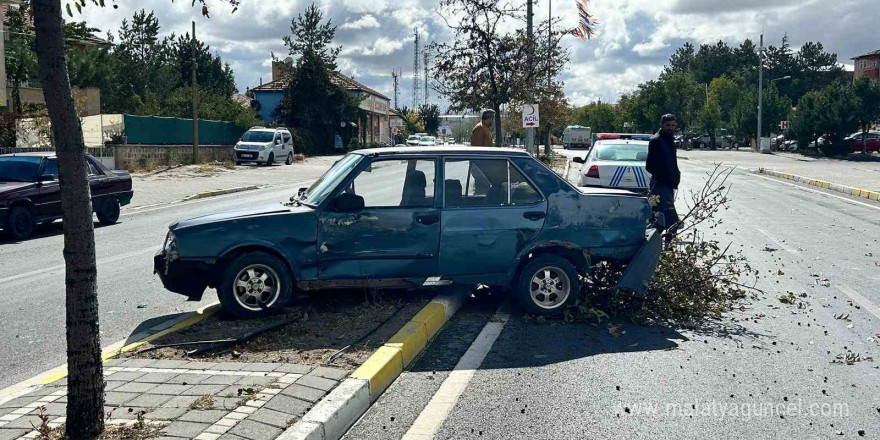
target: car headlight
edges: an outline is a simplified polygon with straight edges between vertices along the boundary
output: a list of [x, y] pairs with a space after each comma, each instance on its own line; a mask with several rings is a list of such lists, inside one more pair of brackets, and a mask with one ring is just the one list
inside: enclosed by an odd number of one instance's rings
[[169, 262], [175, 260], [179, 257], [178, 248], [176, 237], [173, 231], [169, 230], [164, 243], [163, 249]]
[[269, 145], [268, 144], [264, 144], [260, 146], [260, 151], [263, 151], [269, 147]]

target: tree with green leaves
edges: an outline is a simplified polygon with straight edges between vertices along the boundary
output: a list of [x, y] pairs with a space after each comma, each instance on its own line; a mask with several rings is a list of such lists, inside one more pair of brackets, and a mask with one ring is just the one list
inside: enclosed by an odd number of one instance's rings
[[441, 123], [439, 107], [435, 104], [424, 104], [419, 107], [418, 114], [426, 132], [435, 137]]
[[28, 7], [27, 2], [18, 8], [9, 8], [7, 14], [7, 21], [9, 39], [6, 43], [6, 49], [5, 58], [7, 81], [10, 88], [9, 93], [11, 100], [10, 107], [13, 113], [22, 114], [23, 108], [20, 93], [21, 85], [37, 78], [37, 59], [34, 47], [34, 35], [27, 23], [24, 14]]
[[[212, 54], [208, 45], [201, 41], [195, 39], [197, 73], [197, 83], [199, 88], [220, 96], [229, 98], [237, 91], [233, 72], [228, 63], [224, 63], [219, 55]], [[171, 48], [172, 55], [170, 61], [175, 66], [179, 73], [180, 82], [179, 87], [191, 87], [192, 72], [193, 40], [189, 33], [175, 37], [173, 33], [167, 41], [173, 41]]]
[[712, 80], [709, 86], [710, 103], [713, 99], [718, 103], [720, 114], [720, 121], [722, 125], [729, 126], [733, 111], [744, 87], [741, 84], [727, 76], [722, 76]]
[[[66, 337], [68, 369], [65, 437], [70, 440], [92, 440], [104, 430], [104, 388], [98, 307], [97, 276], [92, 205], [85, 156], [86, 151], [81, 127], [71, 90], [65, 46], [64, 25], [60, 0], [33, 0], [34, 42], [39, 68], [39, 78], [43, 88], [58, 160], [62, 213], [65, 275]], [[91, 0], [95, 6], [104, 6], [104, 0]], [[86, 1], [76, 2], [76, 9], [81, 10]], [[238, 0], [216, 0], [237, 5]], [[207, 15], [207, 5], [203, 3], [203, 14]], [[72, 14], [68, 3], [68, 15]]]
[[827, 141], [818, 146], [825, 156], [834, 156], [848, 153], [850, 148], [843, 140], [848, 135], [859, 128], [857, 114], [860, 103], [852, 84], [836, 81], [822, 90], [824, 107], [820, 111], [818, 119], [818, 128]]
[[622, 131], [622, 125], [617, 121], [618, 115], [614, 105], [600, 102], [595, 102], [573, 109], [572, 114], [572, 118], [575, 124], [588, 127], [595, 133]]
[[[341, 48], [332, 46], [336, 28], [329, 19], [324, 23], [322, 11], [313, 3], [303, 13], [292, 19], [290, 27], [291, 34], [283, 39], [295, 61], [289, 74], [289, 81], [282, 100], [272, 114], [289, 126], [297, 128], [304, 143], [306, 153], [311, 154], [331, 153], [334, 147], [334, 135], [340, 132], [340, 124], [357, 119], [359, 114], [359, 98], [352, 95], [333, 81], [336, 65], [336, 58]], [[340, 133], [346, 143], [349, 132]]]
[[792, 112], [792, 129], [797, 139], [798, 145], [801, 149], [807, 148], [810, 143], [818, 143], [818, 137], [821, 133], [817, 132], [820, 124], [820, 118], [826, 103], [824, 102], [825, 96], [821, 91], [809, 91], [801, 97], [797, 104], [796, 110]]
[[719, 101], [716, 97], [710, 97], [709, 102], [701, 107], [696, 116], [695, 126], [709, 135], [712, 148], [716, 147], [716, 130], [722, 126], [722, 113]]
[[880, 83], [871, 80], [865, 77], [862, 77], [855, 80], [853, 84], [853, 90], [860, 104], [856, 107], [856, 119], [858, 120], [862, 133], [862, 150], [863, 154], [867, 154], [867, 133], [873, 122], [880, 122]]

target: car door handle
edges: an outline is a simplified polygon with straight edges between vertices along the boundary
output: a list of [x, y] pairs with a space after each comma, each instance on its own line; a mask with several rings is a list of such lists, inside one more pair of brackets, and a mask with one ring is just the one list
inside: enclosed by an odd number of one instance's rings
[[537, 221], [542, 219], [546, 216], [545, 212], [541, 211], [531, 211], [523, 213], [523, 217], [529, 220]]
[[420, 215], [415, 218], [417, 222], [423, 225], [431, 225], [436, 223], [440, 220], [440, 216], [437, 214], [429, 214], [425, 215]]

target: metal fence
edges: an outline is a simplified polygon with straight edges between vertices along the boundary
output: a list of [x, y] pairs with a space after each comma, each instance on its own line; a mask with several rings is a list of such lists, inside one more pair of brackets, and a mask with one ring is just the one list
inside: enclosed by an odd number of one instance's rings
[[[192, 119], [187, 119], [150, 116], [137, 116], [125, 114], [123, 123], [128, 144], [161, 145], [170, 145], [191, 144], [193, 140]], [[203, 120], [199, 119], [199, 143], [203, 145], [233, 145], [238, 141], [244, 131], [231, 122]]]

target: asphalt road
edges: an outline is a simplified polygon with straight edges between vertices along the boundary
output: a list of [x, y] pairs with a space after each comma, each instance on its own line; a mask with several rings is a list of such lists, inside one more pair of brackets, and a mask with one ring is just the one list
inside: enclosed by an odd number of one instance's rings
[[[118, 225], [96, 227], [95, 235], [98, 264], [98, 280], [101, 338], [103, 347], [127, 338], [140, 326], [148, 326], [179, 313], [194, 310], [217, 299], [213, 291], [207, 291], [201, 302], [187, 302], [184, 297], [166, 291], [152, 271], [152, 258], [161, 246], [169, 224], [175, 221], [211, 212], [241, 208], [260, 204], [285, 201], [308, 181], [317, 178], [323, 170], [304, 169], [296, 180], [281, 182], [283, 186], [204, 199], [130, 212], [124, 210]], [[65, 363], [64, 325], [65, 321], [64, 275], [62, 250], [63, 246], [61, 222], [41, 227], [33, 239], [13, 243], [7, 238], [0, 238], [0, 357], [0, 389]]]
[[[730, 181], [732, 207], [720, 214], [725, 221], [714, 234], [743, 252], [760, 272], [758, 287], [767, 292], [719, 322], [693, 330], [676, 327], [643, 327], [620, 321], [626, 334], [615, 339], [604, 325], [545, 323], [524, 320], [521, 311], [503, 298], [479, 301], [472, 298], [415, 364], [390, 387], [347, 434], [345, 439], [454, 439], [477, 438], [502, 439], [665, 438], [685, 439], [735, 438], [880, 438], [880, 289], [880, 204], [759, 176], [736, 170]], [[700, 184], [711, 163], [680, 161], [684, 176], [682, 193]], [[836, 355], [849, 351], [874, 358], [849, 365], [832, 363]], [[481, 351], [486, 355], [475, 370], [454, 370], [459, 361]], [[804, 308], [781, 303], [776, 297], [789, 291], [806, 295]], [[490, 331], [504, 325], [493, 343]], [[834, 318], [839, 313], [851, 313], [849, 320]], [[827, 277], [827, 288], [816, 281]]]

